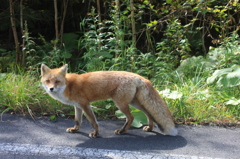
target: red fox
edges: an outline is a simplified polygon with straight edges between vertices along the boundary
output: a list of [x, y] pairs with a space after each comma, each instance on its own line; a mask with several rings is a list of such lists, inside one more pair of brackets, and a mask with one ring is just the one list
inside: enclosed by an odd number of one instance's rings
[[80, 75], [71, 73], [67, 73], [68, 65], [66, 64], [60, 68], [55, 69], [51, 69], [43, 63], [41, 66], [41, 81], [44, 88], [49, 95], [55, 99], [65, 104], [74, 106], [75, 110], [75, 126], [67, 129], [67, 132], [73, 133], [78, 131], [82, 122], [82, 110], [83, 110], [87, 118], [95, 130], [89, 134], [89, 137], [96, 138], [99, 134], [99, 127], [95, 116], [90, 106], [90, 102], [100, 100], [111, 98], [119, 109], [126, 115], [126, 121], [122, 128], [115, 130], [115, 134], [124, 134], [129, 129], [134, 118], [129, 109], [129, 104], [144, 112], [148, 118], [148, 125], [143, 128], [144, 131], [152, 131], [154, 126], [154, 122], [156, 123], [164, 135], [176, 136], [178, 132], [173, 121], [171, 114], [166, 104], [152, 85], [150, 81], [137, 74], [123, 71], [100, 71], [81, 74]]

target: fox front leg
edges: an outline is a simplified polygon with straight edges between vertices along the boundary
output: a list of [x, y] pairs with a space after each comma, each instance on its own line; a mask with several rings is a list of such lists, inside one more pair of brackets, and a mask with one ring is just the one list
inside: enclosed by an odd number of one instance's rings
[[73, 133], [78, 132], [79, 129], [81, 125], [82, 121], [82, 109], [80, 107], [76, 106], [74, 106], [75, 112], [75, 122], [76, 122], [74, 127], [68, 128], [67, 127], [66, 132]]
[[93, 112], [93, 110], [92, 110], [90, 105], [85, 105], [87, 106], [83, 106], [82, 108], [84, 112], [87, 117], [87, 118], [91, 124], [94, 129], [94, 131], [90, 133], [89, 132], [89, 137], [94, 138], [98, 137], [99, 135], [99, 127], [95, 116]]

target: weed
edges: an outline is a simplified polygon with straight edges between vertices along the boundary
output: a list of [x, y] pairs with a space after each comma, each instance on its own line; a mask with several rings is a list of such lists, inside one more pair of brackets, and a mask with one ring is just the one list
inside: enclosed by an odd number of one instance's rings
[[51, 113], [55, 114], [63, 111], [67, 107], [53, 99], [47, 94], [44, 91], [41, 87], [40, 84], [39, 80], [29, 75], [18, 75], [10, 73], [7, 74], [0, 74], [0, 93], [2, 96], [0, 99], [0, 111], [4, 113], [5, 112], [13, 111], [14, 112], [18, 112], [22, 114], [29, 114], [33, 116], [36, 114]]

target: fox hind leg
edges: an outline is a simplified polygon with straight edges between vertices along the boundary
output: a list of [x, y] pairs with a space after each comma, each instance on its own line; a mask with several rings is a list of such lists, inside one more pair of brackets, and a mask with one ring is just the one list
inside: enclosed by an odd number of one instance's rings
[[132, 102], [131, 101], [131, 105], [145, 113], [148, 119], [148, 125], [143, 127], [143, 130], [149, 132], [153, 130], [154, 125], [154, 121], [150, 114], [149, 114], [139, 102], [137, 99], [138, 98], [134, 98]]
[[133, 115], [132, 115], [130, 110], [128, 104], [120, 104], [115, 102], [117, 106], [124, 115], [125, 113], [126, 118], [126, 122], [125, 123], [121, 129], [118, 129], [113, 132], [116, 134], [123, 134], [127, 132], [127, 131], [130, 127], [134, 119]]
[[143, 127], [143, 130], [147, 132], [151, 132], [153, 130], [154, 124], [152, 117], [147, 116], [148, 118], [148, 125]]

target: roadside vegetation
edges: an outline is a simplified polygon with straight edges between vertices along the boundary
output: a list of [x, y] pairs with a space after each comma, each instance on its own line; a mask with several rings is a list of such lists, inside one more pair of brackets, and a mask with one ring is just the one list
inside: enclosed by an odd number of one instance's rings
[[[180, 66], [177, 69], [170, 72], [161, 72], [155, 77], [151, 78], [151, 80], [159, 92], [159, 93], [166, 101], [177, 123], [188, 124], [202, 124], [225, 125], [235, 125], [240, 119], [240, 100], [239, 96], [240, 92], [240, 68], [239, 64], [240, 58], [240, 51], [239, 41], [237, 40], [227, 42], [227, 44], [211, 50], [206, 58], [201, 56], [195, 57], [195, 56], [182, 61]], [[2, 96], [0, 100], [2, 113], [9, 112], [14, 112], [32, 116], [39, 115], [51, 115], [64, 117], [74, 115], [73, 107], [64, 105], [50, 97], [42, 88], [40, 82], [40, 76], [32, 75], [28, 73], [18, 71], [21, 73], [1, 73], [0, 80], [0, 92]], [[114, 103], [110, 100], [91, 103], [98, 118], [114, 118], [116, 110], [116, 117], [123, 118], [125, 117], [115, 108]], [[131, 107], [133, 113], [137, 119], [134, 124], [134, 126], [138, 127], [147, 122], [144, 115], [139, 111]], [[55, 116], [51, 118], [55, 121]]]
[[[73, 107], [64, 105], [53, 99], [42, 89], [40, 81], [40, 66], [43, 62], [52, 68], [59, 67], [68, 62], [70, 72], [81, 73], [102, 70], [123, 70], [137, 73], [149, 79], [167, 103], [177, 124], [203, 124], [232, 126], [233, 125], [240, 125], [240, 52], [239, 24], [235, 21], [240, 18], [240, 6], [238, 1], [194, 1], [177, 2], [169, 0], [160, 3], [146, 0], [120, 2], [116, 0], [111, 3], [106, 1], [106, 15], [99, 16], [99, 12], [104, 12], [98, 8], [99, 3], [92, 4], [85, 14], [79, 13], [82, 17], [78, 22], [79, 29], [66, 33], [62, 32], [56, 33], [55, 38], [40, 34], [33, 35], [32, 30], [33, 21], [29, 20], [27, 15], [23, 25], [19, 25], [19, 29], [23, 31], [22, 36], [11, 50], [3, 47], [7, 44], [0, 40], [0, 113], [18, 113], [31, 116], [44, 115], [50, 115], [50, 120], [55, 121], [58, 116], [63, 117], [74, 116]], [[124, 118], [123, 114], [118, 111], [111, 100], [92, 102], [92, 107], [98, 118], [111, 119]], [[136, 108], [130, 107], [135, 117], [134, 126], [139, 127], [146, 123], [146, 116]], [[68, 17], [68, 12], [63, 11], [71, 6], [75, 2], [68, 2], [72, 4], [62, 3], [62, 14]], [[29, 3], [25, 10], [25, 16], [32, 9]], [[49, 19], [50, 22], [55, 22], [55, 26], [60, 24], [56, 19]], [[55, 15], [61, 19], [61, 24], [64, 24], [64, 16]], [[19, 42], [23, 50], [17, 50]], [[0, 29], [3, 33], [6, 26], [4, 25]], [[41, 13], [33, 12], [36, 16]], [[4, 4], [11, 9], [11, 5]], [[5, 14], [0, 14], [0, 18]]]

